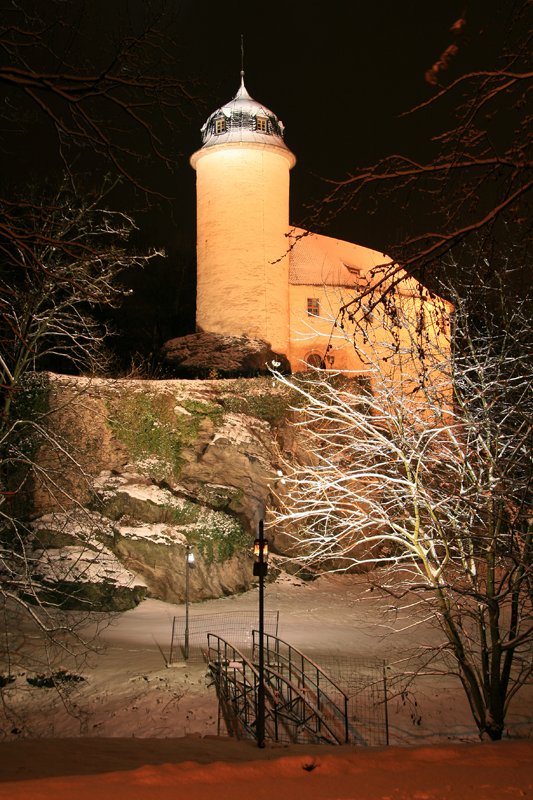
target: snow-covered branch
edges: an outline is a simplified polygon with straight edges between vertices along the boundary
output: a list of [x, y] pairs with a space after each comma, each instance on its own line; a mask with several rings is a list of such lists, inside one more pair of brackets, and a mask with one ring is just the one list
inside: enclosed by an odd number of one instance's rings
[[406, 335], [407, 316], [401, 319], [404, 346], [392, 354], [402, 361], [402, 369], [384, 368], [383, 345], [387, 333], [374, 334], [374, 351], [366, 344], [366, 376], [372, 379], [363, 386], [355, 377], [316, 370], [300, 378], [274, 374], [277, 381], [295, 391], [298, 400], [293, 409], [300, 464], [286, 459], [282, 466], [283, 479], [277, 482], [277, 503], [271, 523], [292, 539], [294, 560], [320, 571], [343, 571], [386, 568], [399, 603], [409, 602], [415, 592], [431, 608], [455, 661], [480, 732], [500, 737], [508, 701], [531, 672], [531, 597], [532, 559], [531, 502], [532, 372], [531, 307], [526, 297], [484, 289], [482, 298], [475, 292], [455, 296], [452, 348], [440, 351], [427, 347], [420, 356], [418, 330]]

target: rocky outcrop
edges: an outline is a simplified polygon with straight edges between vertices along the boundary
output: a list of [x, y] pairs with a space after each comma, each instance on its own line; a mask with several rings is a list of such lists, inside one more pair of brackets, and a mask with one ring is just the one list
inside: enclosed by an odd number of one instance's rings
[[189, 546], [195, 555], [195, 568], [189, 572], [191, 600], [207, 599], [246, 590], [252, 583], [252, 546], [259, 519], [271, 501], [271, 489], [278, 469], [289, 398], [268, 379], [200, 381], [147, 381], [90, 379], [50, 375], [48, 425], [63, 446], [42, 445], [37, 459], [53, 476], [61, 475], [62, 496], [54, 490], [57, 480], [36, 484], [32, 497], [34, 552], [47, 593], [58, 591], [64, 596], [103, 610], [127, 608], [148, 596], [171, 602], [182, 602], [185, 594], [186, 553]]
[[140, 575], [151, 596], [169, 602], [183, 602], [185, 595], [186, 552], [189, 545], [194, 555], [194, 568], [189, 570], [190, 596], [198, 601], [242, 591], [249, 587], [252, 570], [251, 538], [236, 516], [184, 497], [182, 493], [160, 488], [132, 471], [127, 471], [119, 475], [102, 472], [95, 483], [97, 498], [103, 513], [113, 526], [113, 541], [110, 547], [125, 567], [136, 575]]
[[136, 574], [128, 569], [114, 551], [113, 547], [115, 532], [111, 523], [103, 515], [80, 508], [51, 512], [33, 521], [31, 540], [26, 544], [31, 546], [32, 588], [39, 602], [49, 602], [66, 610], [75, 609], [90, 611], [122, 611], [133, 607], [148, 594], [148, 587], [141, 574]]
[[246, 337], [237, 337], [205, 332], [200, 332], [169, 340], [163, 346], [161, 354], [164, 362], [176, 376], [206, 377], [217, 375], [222, 377], [239, 376], [250, 377], [268, 374], [273, 362], [281, 372], [290, 373], [290, 365], [285, 355], [273, 352], [270, 346], [267, 342]]

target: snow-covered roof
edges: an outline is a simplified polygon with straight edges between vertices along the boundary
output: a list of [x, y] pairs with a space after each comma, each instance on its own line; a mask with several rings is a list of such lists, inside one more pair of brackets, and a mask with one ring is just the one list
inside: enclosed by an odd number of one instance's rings
[[209, 117], [201, 129], [203, 148], [228, 143], [239, 143], [244, 142], [266, 144], [279, 147], [286, 151], [290, 152], [283, 140], [284, 130], [283, 124], [272, 111], [252, 98], [249, 94], [244, 84], [243, 73], [241, 73], [241, 86], [233, 99], [213, 112]]
[[352, 287], [368, 281], [371, 276], [366, 274], [378, 266], [391, 263], [391, 259], [384, 254], [364, 246], [306, 231], [300, 228], [292, 228], [289, 235], [290, 247], [290, 260], [289, 283], [295, 285], [338, 286]]

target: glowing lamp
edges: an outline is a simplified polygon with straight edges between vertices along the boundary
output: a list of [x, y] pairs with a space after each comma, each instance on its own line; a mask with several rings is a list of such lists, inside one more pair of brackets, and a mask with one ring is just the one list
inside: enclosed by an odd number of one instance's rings
[[[254, 546], [254, 559], [253, 576], [263, 576], [267, 574], [268, 564], [268, 541], [264, 539], [255, 539]], [[261, 545], [262, 547], [262, 553], [261, 550]]]

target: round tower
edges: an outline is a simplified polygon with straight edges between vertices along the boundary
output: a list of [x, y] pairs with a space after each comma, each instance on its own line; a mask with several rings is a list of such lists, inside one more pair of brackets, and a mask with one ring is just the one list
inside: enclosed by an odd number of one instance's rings
[[198, 330], [234, 336], [246, 336], [267, 341], [275, 352], [288, 354], [289, 301], [288, 286], [289, 172], [296, 160], [283, 141], [283, 124], [270, 110], [251, 98], [246, 89], [241, 72], [241, 86], [233, 99], [210, 115], [202, 129], [203, 146], [192, 155], [190, 162], [197, 174], [197, 297], [196, 324]]

